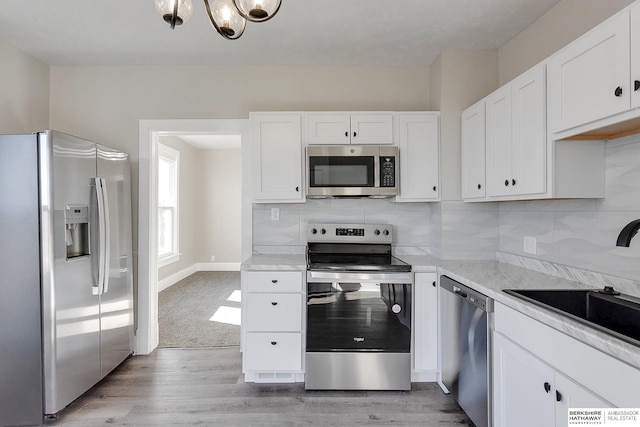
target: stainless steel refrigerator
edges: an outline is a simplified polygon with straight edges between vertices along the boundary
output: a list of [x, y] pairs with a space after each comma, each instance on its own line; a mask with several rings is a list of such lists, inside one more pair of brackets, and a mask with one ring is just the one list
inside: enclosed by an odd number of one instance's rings
[[130, 170], [128, 155], [99, 144], [54, 131], [27, 135], [0, 135], [0, 425], [40, 424], [45, 416], [56, 414], [99, 381], [132, 353], [134, 333]]

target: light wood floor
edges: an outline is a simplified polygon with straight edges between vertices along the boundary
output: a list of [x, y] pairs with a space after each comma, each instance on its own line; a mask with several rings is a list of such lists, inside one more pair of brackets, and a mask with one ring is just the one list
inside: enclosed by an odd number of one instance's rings
[[57, 420], [47, 422], [48, 425], [63, 426], [129, 425], [142, 426], [287, 426], [310, 425], [341, 426], [378, 425], [430, 426], [472, 425], [453, 399], [443, 394], [437, 385], [429, 383], [414, 384], [411, 392], [363, 391], [304, 391], [304, 384], [261, 384], [243, 383], [241, 376], [241, 356], [237, 347], [200, 349], [160, 349], [147, 356], [136, 356], [126, 361], [110, 375], [63, 411]]

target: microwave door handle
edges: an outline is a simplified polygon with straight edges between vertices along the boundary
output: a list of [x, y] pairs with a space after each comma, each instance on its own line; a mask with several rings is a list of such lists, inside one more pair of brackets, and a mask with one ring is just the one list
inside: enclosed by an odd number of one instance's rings
[[373, 156], [373, 166], [374, 178], [373, 187], [375, 188], [379, 187], [380, 179], [380, 156], [376, 154], [376, 155]]

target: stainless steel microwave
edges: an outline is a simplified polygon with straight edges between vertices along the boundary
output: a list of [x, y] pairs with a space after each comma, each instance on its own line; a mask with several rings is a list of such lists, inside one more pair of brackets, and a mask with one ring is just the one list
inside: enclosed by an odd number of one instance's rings
[[313, 198], [342, 197], [362, 197], [385, 198], [394, 196], [398, 194], [399, 164], [398, 148], [393, 146], [379, 146], [334, 145], [330, 146], [307, 146], [306, 169], [307, 197]]

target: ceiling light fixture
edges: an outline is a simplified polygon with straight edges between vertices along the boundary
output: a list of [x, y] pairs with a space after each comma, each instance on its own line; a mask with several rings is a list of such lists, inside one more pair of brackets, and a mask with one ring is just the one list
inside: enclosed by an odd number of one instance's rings
[[[247, 21], [256, 22], [263, 22], [272, 18], [278, 12], [282, 0], [203, 0], [211, 23], [219, 34], [230, 40], [238, 39], [244, 32]], [[182, 25], [191, 17], [193, 7], [191, 0], [155, 0], [156, 9], [173, 30], [176, 25]]]

